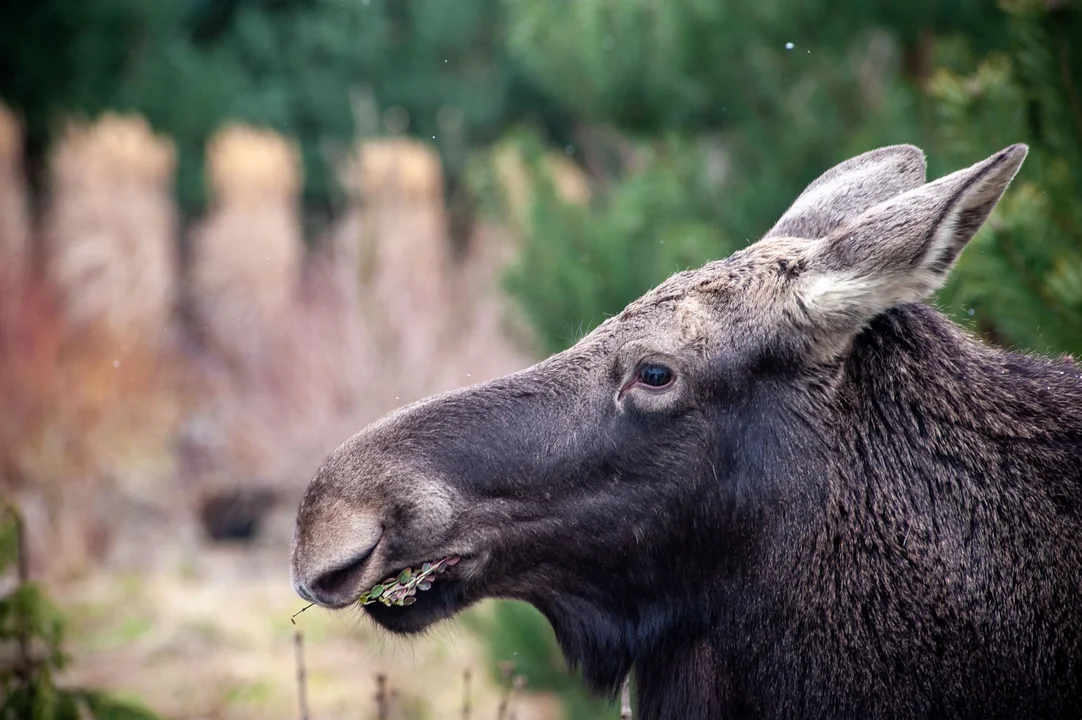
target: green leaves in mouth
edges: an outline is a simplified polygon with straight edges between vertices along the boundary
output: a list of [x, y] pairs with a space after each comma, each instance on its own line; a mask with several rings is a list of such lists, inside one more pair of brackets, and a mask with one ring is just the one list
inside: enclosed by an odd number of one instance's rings
[[416, 600], [416, 592], [429, 590], [439, 574], [444, 573], [450, 567], [459, 562], [460, 556], [448, 556], [434, 563], [425, 562], [418, 572], [409, 567], [401, 571], [398, 576], [385, 579], [358, 598], [358, 603], [365, 606], [379, 601], [388, 607], [393, 606], [402, 607], [412, 605]]

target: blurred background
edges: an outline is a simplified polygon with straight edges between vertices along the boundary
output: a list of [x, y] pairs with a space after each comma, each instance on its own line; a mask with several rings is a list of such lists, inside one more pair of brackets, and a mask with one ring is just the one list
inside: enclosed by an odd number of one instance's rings
[[[1029, 142], [1032, 152], [1012, 187], [934, 302], [959, 322], [998, 345], [1060, 355], [1082, 352], [1082, 5], [1073, 0], [980, 0], [835, 3], [824, 0], [126, 0], [23, 0], [0, 10], [0, 500], [0, 718], [297, 718], [302, 685], [311, 719], [497, 717], [514, 678], [508, 719], [617, 718], [616, 706], [591, 701], [564, 666], [545, 621], [527, 605], [489, 601], [414, 642], [378, 634], [360, 613], [295, 612], [304, 606], [288, 585], [288, 551], [296, 502], [324, 455], [377, 416], [425, 395], [512, 372], [568, 345], [670, 273], [728, 254], [763, 234], [806, 184], [836, 162], [883, 144], [915, 143], [928, 153], [929, 179], [973, 163], [1014, 142]], [[294, 629], [303, 632], [304, 681], [298, 684]]]

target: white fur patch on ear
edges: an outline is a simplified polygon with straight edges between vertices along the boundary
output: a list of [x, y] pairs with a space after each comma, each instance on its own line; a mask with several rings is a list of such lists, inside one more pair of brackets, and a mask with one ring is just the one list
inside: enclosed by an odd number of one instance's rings
[[878, 288], [873, 278], [837, 273], [813, 276], [798, 291], [805, 306], [813, 314], [830, 316], [847, 315], [856, 307], [865, 307], [874, 304]]
[[892, 273], [861, 272], [865, 268], [854, 268], [848, 272], [835, 272], [813, 275], [799, 291], [806, 306], [812, 311], [829, 315], [860, 316], [877, 307], [888, 308], [894, 305], [922, 299], [936, 290], [946, 278], [953, 263], [953, 252], [958, 223], [959, 211], [955, 209], [950, 211], [937, 231], [933, 233], [927, 252], [919, 257], [917, 265], [906, 272]]
[[797, 292], [812, 320], [830, 325], [862, 323], [894, 305], [923, 300], [942, 285], [964, 247], [985, 222], [1023, 162], [1029, 148], [1016, 144], [969, 168], [951, 174], [872, 207], [815, 244], [810, 269]]

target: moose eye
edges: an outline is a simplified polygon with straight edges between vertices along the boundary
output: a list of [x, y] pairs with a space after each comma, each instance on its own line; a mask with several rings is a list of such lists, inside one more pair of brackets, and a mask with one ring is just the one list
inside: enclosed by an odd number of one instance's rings
[[650, 364], [641, 368], [638, 375], [639, 382], [650, 387], [658, 388], [666, 386], [672, 382], [673, 378], [673, 373], [669, 368], [663, 365], [655, 364]]

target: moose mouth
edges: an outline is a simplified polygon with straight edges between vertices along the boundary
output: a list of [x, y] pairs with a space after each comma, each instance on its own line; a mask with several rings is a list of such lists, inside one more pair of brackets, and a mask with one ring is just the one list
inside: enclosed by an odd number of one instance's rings
[[417, 567], [408, 567], [387, 578], [360, 595], [357, 602], [375, 621], [389, 631], [404, 634], [420, 632], [437, 621], [448, 618], [468, 603], [464, 593], [464, 585], [460, 574], [453, 569], [461, 560], [461, 556], [451, 555], [436, 561], [426, 562]]

